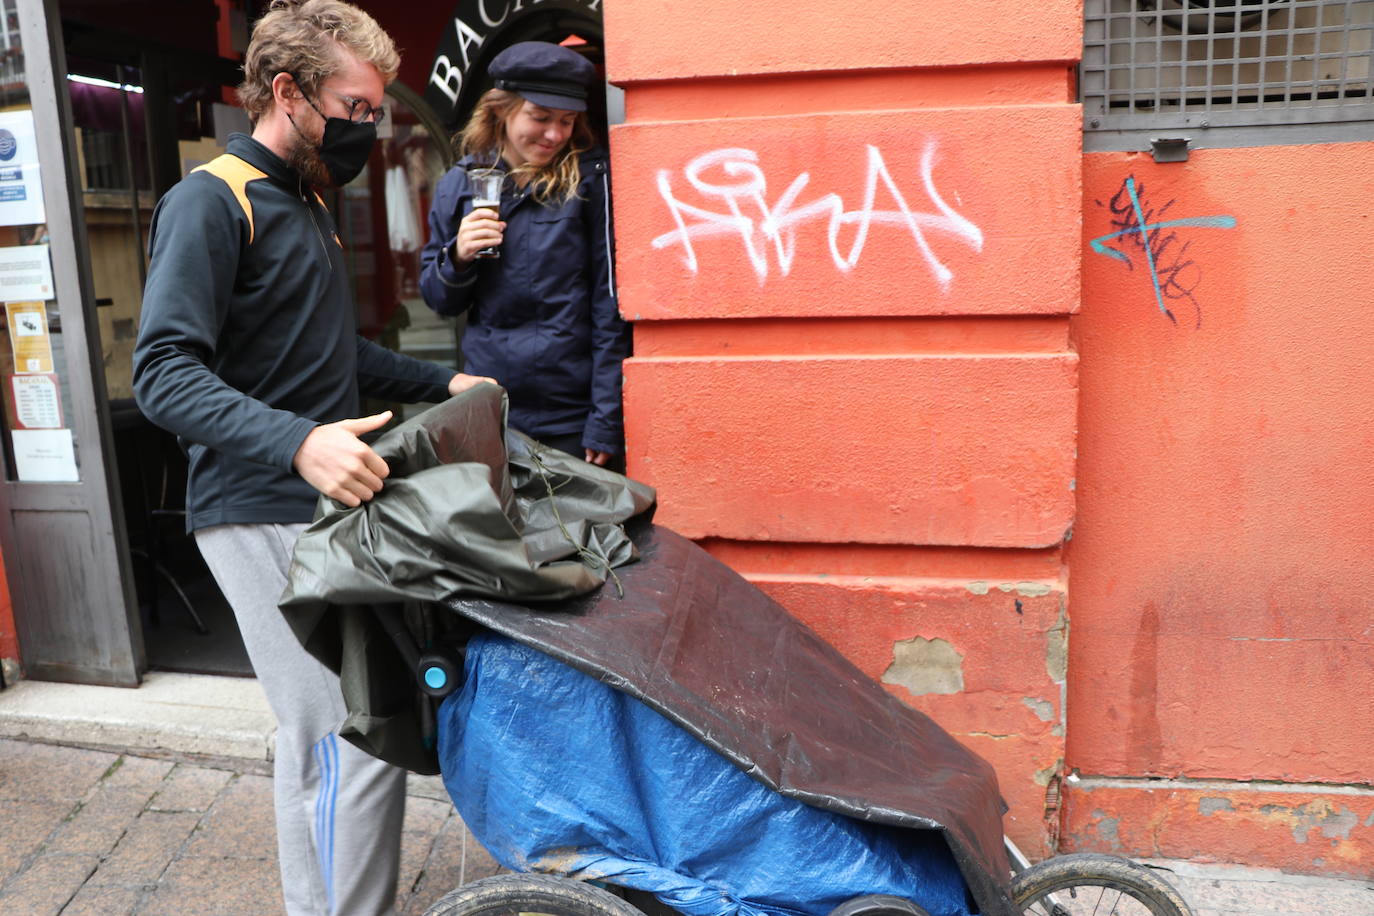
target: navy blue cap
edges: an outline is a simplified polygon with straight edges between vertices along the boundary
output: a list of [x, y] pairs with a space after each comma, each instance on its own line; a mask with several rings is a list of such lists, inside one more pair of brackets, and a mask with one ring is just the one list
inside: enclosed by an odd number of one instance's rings
[[578, 111], [586, 111], [588, 91], [596, 78], [595, 68], [590, 61], [570, 49], [548, 42], [527, 41], [514, 44], [500, 52], [488, 66], [495, 88], [512, 91], [529, 101], [548, 108]]

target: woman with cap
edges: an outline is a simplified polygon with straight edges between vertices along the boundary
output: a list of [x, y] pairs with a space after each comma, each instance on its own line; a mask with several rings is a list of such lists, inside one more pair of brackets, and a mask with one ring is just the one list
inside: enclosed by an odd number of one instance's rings
[[[483, 95], [459, 138], [461, 161], [438, 182], [429, 216], [429, 238], [422, 255], [421, 291], [428, 305], [441, 315], [469, 314], [462, 346], [466, 373], [493, 377], [509, 392], [509, 425], [550, 446], [600, 464], [619, 465], [623, 447], [620, 364], [629, 353], [629, 328], [618, 314], [613, 281], [608, 161], [605, 151], [594, 146], [586, 115], [588, 91], [597, 78], [592, 64], [572, 50], [547, 42], [520, 42], [499, 53], [488, 68], [495, 87]], [[499, 210], [473, 206], [475, 192], [466, 170], [489, 166], [506, 172]], [[479, 257], [480, 251], [494, 247], [497, 257]]]

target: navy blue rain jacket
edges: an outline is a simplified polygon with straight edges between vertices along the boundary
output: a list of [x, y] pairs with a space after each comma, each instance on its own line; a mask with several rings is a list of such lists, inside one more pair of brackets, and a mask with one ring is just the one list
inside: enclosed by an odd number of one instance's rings
[[580, 434], [583, 447], [618, 454], [623, 452], [622, 362], [630, 353], [630, 330], [619, 314], [614, 288], [609, 177], [606, 151], [594, 148], [579, 158], [582, 178], [575, 197], [564, 204], [542, 205], [508, 181], [502, 195], [501, 219], [507, 223], [499, 259], [478, 259], [465, 268], [454, 265], [449, 254], [462, 217], [471, 210], [472, 192], [465, 171], [467, 167], [491, 165], [492, 158], [465, 157], [438, 182], [429, 216], [429, 239], [422, 253], [421, 289], [426, 302], [441, 315], [469, 314], [463, 345], [466, 373], [493, 377], [509, 392], [509, 425], [536, 438]]

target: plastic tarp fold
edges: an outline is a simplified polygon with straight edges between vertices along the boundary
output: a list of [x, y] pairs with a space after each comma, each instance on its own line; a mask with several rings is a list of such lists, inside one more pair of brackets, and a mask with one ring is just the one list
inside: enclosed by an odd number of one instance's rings
[[619, 523], [652, 507], [655, 492], [650, 487], [556, 451], [505, 427], [506, 402], [503, 390], [485, 383], [430, 409], [382, 436], [372, 447], [391, 468], [382, 494], [352, 510], [322, 498], [315, 522], [299, 538], [283, 605], [295, 608], [289, 616], [308, 633], [318, 625], [305, 608], [309, 604], [411, 600], [441, 601], [460, 596], [509, 597], [524, 601], [560, 599], [589, 592], [604, 581], [607, 566], [590, 558], [603, 556], [612, 567], [633, 560], [634, 549]]
[[[433, 712], [415, 690], [415, 675], [378, 624], [373, 606], [406, 603], [408, 624], [420, 644], [445, 641], [477, 625], [537, 651], [640, 702], [766, 788], [788, 799], [874, 825], [935, 832], [945, 841], [981, 913], [1012, 916], [1001, 830], [1002, 805], [993, 769], [923, 714], [903, 704], [765, 594], [691, 542], [646, 520], [653, 491], [623, 477], [536, 447], [518, 433], [503, 434], [504, 402], [498, 390], [482, 385], [397, 428], [373, 445], [393, 469], [385, 488], [369, 504], [350, 510], [327, 502], [298, 545], [282, 608], [305, 647], [341, 674], [349, 716], [342, 733], [375, 755], [420, 772], [437, 772], [437, 751], [425, 743], [423, 721]], [[598, 588], [612, 565], [615, 581]]]

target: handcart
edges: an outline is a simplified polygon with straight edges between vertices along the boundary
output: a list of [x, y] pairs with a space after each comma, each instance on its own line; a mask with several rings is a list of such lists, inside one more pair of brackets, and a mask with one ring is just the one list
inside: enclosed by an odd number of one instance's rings
[[434, 905], [431, 915], [546, 913], [550, 916], [764, 916], [1010, 916], [1014, 914], [1191, 916], [1181, 896], [1153, 872], [1115, 856], [1061, 856], [1030, 867], [1001, 836], [1002, 805], [992, 768], [919, 712], [902, 703], [755, 587], [689, 541], [648, 521], [653, 492], [620, 476], [551, 452], [504, 428], [504, 402], [477, 388], [392, 431], [374, 446], [392, 468], [386, 491], [355, 510], [326, 504], [298, 545], [283, 610], [306, 648], [339, 673], [350, 715], [340, 733], [367, 751], [419, 773], [441, 772], [464, 820], [497, 861], [514, 871], [457, 888]]
[[[571, 803], [564, 796], [596, 791], [599, 771], [593, 764], [551, 777], [535, 772], [523, 781], [524, 791], [509, 805], [494, 814], [504, 822], [489, 825], [490, 811], [473, 812], [461, 800], [472, 791], [489, 798], [490, 778], [466, 782], [446, 770], [445, 777], [469, 825], [503, 863], [522, 872], [483, 879], [453, 890], [432, 906], [426, 916], [490, 916], [532, 912], [560, 916], [675, 916], [678, 912], [636, 885], [637, 872], [625, 879], [601, 857], [587, 867], [568, 851], [581, 840], [576, 822], [529, 825], [529, 819], [547, 820], [522, 809], [522, 801], [528, 796], [530, 807]], [[481, 625], [478, 646], [488, 646], [494, 634], [521, 632], [527, 642], [540, 645], [537, 650], [527, 645], [505, 645], [503, 652], [515, 655], [512, 676], [483, 688], [498, 695], [495, 708], [483, 713], [506, 728], [525, 708], [564, 715], [558, 727], [578, 728], [582, 722], [555, 700], [545, 698], [545, 692], [578, 689], [579, 671], [549, 672], [562, 664], [543, 657], [548, 651], [573, 660], [616, 688], [607, 688], [609, 706], [650, 703], [680, 718], [692, 703], [679, 697], [664, 699], [668, 690], [651, 699], [642, 697], [661, 688], [636, 684], [634, 651], [629, 662], [613, 659], [617, 647], [635, 640], [623, 632], [630, 622], [613, 613], [627, 601], [600, 594], [553, 609], [514, 606], [492, 601], [466, 601], [453, 604], [462, 616]], [[1010, 883], [1003, 888], [1010, 909], [998, 910], [994, 891], [984, 884], [981, 901], [971, 894], [964, 910], [946, 894], [944, 909], [926, 910], [927, 900], [920, 892], [903, 893], [889, 882], [882, 893], [857, 893], [821, 910], [800, 908], [786, 893], [749, 901], [738, 912], [820, 913], [824, 916], [928, 916], [932, 913], [1012, 912], [1042, 916], [1191, 916], [1191, 911], [1179, 893], [1154, 871], [1120, 857], [1100, 854], [1065, 854], [1032, 866], [1009, 839], [1002, 838]], [[471, 714], [474, 703], [455, 711], [455, 699], [443, 698], [465, 686], [462, 673], [466, 660], [460, 650], [433, 647], [423, 654], [414, 643], [399, 606], [378, 609], [392, 638], [405, 656], [425, 694], [444, 703], [438, 707], [436, 728], [453, 727], [446, 716]], [[696, 552], [696, 547], [662, 529], [644, 526], [632, 530], [644, 553], [640, 563], [621, 571], [622, 586], [632, 604], [642, 579], [655, 577], [653, 570], [661, 562], [676, 570], [691, 566], [680, 555]], [[524, 734], [511, 738], [515, 745], [482, 764], [487, 767], [517, 768], [531, 755], [554, 756], [563, 750], [552, 735], [541, 743], [540, 736]], [[658, 711], [637, 710], [619, 723], [660, 748], [669, 746], [660, 730], [675, 727], [660, 721]], [[684, 791], [680, 803], [695, 807], [681, 821], [708, 835], [695, 839], [694, 855], [721, 838], [701, 823], [715, 813]], [[760, 603], [741, 606], [739, 597], [713, 580], [707, 592], [759, 622], [767, 599], [740, 580], [741, 587], [759, 595]], [[868, 680], [855, 671], [861, 682], [844, 689], [849, 707], [870, 716], [869, 697], [884, 702], [887, 696], [880, 688], [871, 694], [862, 684]], [[613, 784], [610, 794], [592, 795], [590, 813], [573, 817], [594, 819], [608, 808], [615, 817], [627, 802], [615, 797]], [[739, 689], [729, 673], [716, 672], [708, 681], [698, 681], [694, 688], [706, 696]], [[845, 665], [828, 658], [823, 669], [801, 659], [802, 680], [812, 685], [818, 681], [840, 684], [826, 668]], [[721, 775], [706, 762], [688, 760], [673, 767], [686, 769], [685, 780], [716, 781]], [[515, 842], [559, 852], [551, 857], [509, 856], [510, 832], [520, 835]], [[862, 846], [838, 848], [843, 862], [834, 863], [837, 873], [855, 869], [854, 860], [875, 854]], [[907, 844], [929, 857], [929, 831], [902, 829], [890, 831], [889, 836], [910, 833]], [[551, 629], [584, 634], [589, 642], [609, 649], [601, 654], [549, 634]], [[793, 816], [784, 799], [771, 800], [759, 816], [789, 820]], [[716, 741], [729, 722], [710, 722], [711, 735], [680, 735], [683, 742]], [[862, 726], [843, 735], [839, 744], [864, 744]], [[768, 870], [770, 857], [745, 855], [746, 864]], [[684, 613], [682, 602], [692, 603], [679, 589], [673, 594], [676, 614]], [[718, 764], [756, 771], [757, 760]], [[882, 810], [849, 810], [843, 815], [882, 816]], [[734, 887], [749, 883], [732, 876], [727, 867], [724, 880]], [[961, 875], [977, 874], [977, 865], [965, 860]], [[764, 725], [761, 746], [778, 740]], [[698, 568], [697, 575], [712, 580], [723, 571], [711, 567], [709, 575]], [[784, 883], [796, 879], [789, 871], [770, 877]], [[746, 808], [754, 803], [726, 792], [726, 796]], [[791, 783], [785, 789], [799, 797], [806, 793]], [[482, 742], [492, 736], [480, 732], [468, 740]], [[478, 675], [489, 680], [493, 675], [478, 665]], [[710, 567], [715, 562], [699, 556], [695, 562]], [[978, 880], [975, 876], [962, 885], [969, 889]], [[834, 890], [824, 878], [819, 883], [827, 891]], [[642, 791], [630, 803], [644, 803]], [[805, 861], [788, 865], [805, 870]], [[820, 800], [834, 807], [835, 798]], [[684, 910], [698, 916], [702, 910]], [[674, 866], [685, 857], [676, 855]]]

